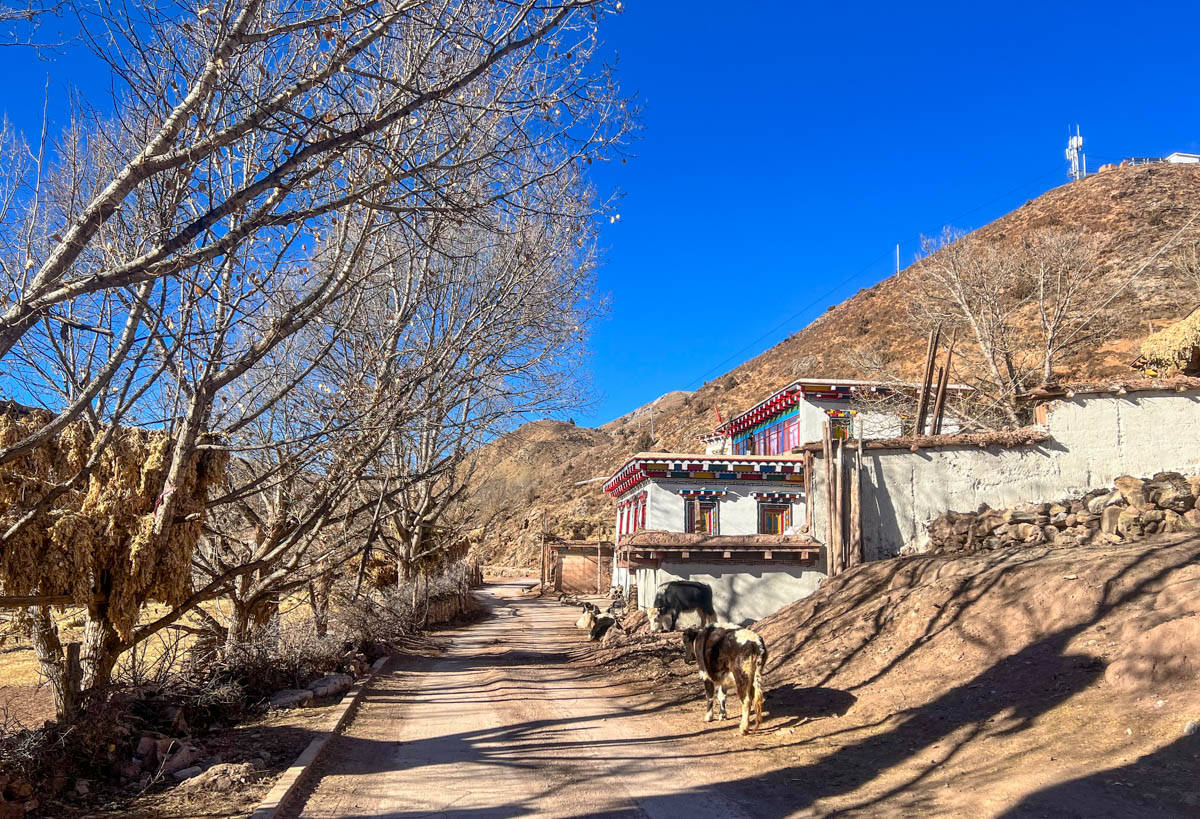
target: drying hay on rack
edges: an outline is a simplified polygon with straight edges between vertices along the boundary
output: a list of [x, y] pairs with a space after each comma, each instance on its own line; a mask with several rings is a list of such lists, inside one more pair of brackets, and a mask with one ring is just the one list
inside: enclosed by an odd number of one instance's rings
[[[139, 612], [139, 601], [152, 599], [172, 606], [181, 603], [190, 591], [192, 552], [201, 532], [203, 511], [209, 486], [220, 478], [229, 456], [223, 452], [205, 451], [193, 455], [177, 487], [163, 487], [171, 458], [172, 439], [164, 432], [123, 427], [114, 431], [88, 476], [37, 510], [54, 489], [72, 481], [88, 465], [98, 438], [85, 424], [75, 421], [23, 456], [0, 466], [0, 531], [5, 531], [37, 508], [32, 520], [0, 547], [0, 594], [28, 596], [65, 596], [81, 607], [97, 602], [102, 574], [112, 585], [107, 598], [108, 614], [120, 634], [127, 639]], [[0, 404], [0, 446], [7, 447], [24, 439], [52, 421], [55, 414], [10, 403]], [[156, 510], [165, 492], [177, 495], [177, 519], [159, 542], [152, 536]]]
[[1200, 307], [1183, 319], [1150, 336], [1142, 343], [1141, 354], [1135, 365], [1141, 369], [1164, 375], [1200, 373]]

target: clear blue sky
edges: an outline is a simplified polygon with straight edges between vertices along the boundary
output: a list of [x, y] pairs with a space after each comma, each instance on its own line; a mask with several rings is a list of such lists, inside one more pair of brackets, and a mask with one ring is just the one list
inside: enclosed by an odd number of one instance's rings
[[1081, 123], [1089, 169], [1119, 158], [1200, 150], [1200, 51], [1196, 46], [1200, 10], [1188, 3], [995, 4], [947, 3], [678, 3], [626, 0], [627, 11], [607, 27], [606, 41], [618, 52], [624, 85], [644, 100], [644, 126], [635, 161], [601, 171], [599, 183], [625, 191], [620, 223], [605, 231], [606, 262], [599, 285], [612, 296], [611, 318], [596, 329], [592, 364], [600, 397], [594, 413], [576, 417], [580, 423], [600, 423], [673, 389], [692, 389], [797, 331], [827, 308], [893, 272], [896, 242], [906, 265], [918, 250], [920, 234], [936, 233], [945, 224], [976, 228], [1064, 181], [1067, 123]]
[[[921, 234], [935, 233], [945, 224], [976, 228], [1065, 180], [1064, 150], [1068, 123], [1081, 123], [1089, 167], [1121, 158], [1200, 149], [1200, 58], [1195, 44], [1200, 12], [1190, 4], [1096, 3], [1078, 6], [1041, 4], [741, 3], [625, 0], [626, 12], [605, 22], [605, 41], [619, 56], [622, 82], [644, 105], [644, 129], [628, 164], [593, 167], [601, 191], [622, 190], [621, 222], [605, 229], [600, 287], [611, 299], [611, 316], [596, 328], [591, 362], [598, 396], [592, 410], [574, 413], [579, 423], [598, 424], [673, 389], [693, 389], [800, 329], [828, 307], [891, 273], [897, 241], [905, 264], [913, 259]], [[70, 87], [97, 94], [98, 76], [75, 58], [39, 62], [23, 50], [0, 49], [0, 74], [7, 79], [0, 105], [22, 128], [37, 129], [46, 79], [50, 75], [51, 110], [63, 110]]]

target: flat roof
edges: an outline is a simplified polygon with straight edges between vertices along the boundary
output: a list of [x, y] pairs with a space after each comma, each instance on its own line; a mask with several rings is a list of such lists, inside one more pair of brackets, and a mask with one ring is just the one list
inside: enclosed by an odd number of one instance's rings
[[[798, 393], [805, 394], [809, 392], [818, 393], [837, 391], [838, 388], [882, 390], [915, 390], [921, 388], [920, 384], [913, 382], [885, 382], [873, 380], [805, 377], [793, 381], [743, 412], [732, 417], [713, 431], [717, 434], [729, 434], [724, 432], [747, 416], [757, 413], [761, 413], [764, 408], [790, 394]], [[947, 389], [960, 392], [973, 391], [970, 386], [962, 384], [948, 384]]]

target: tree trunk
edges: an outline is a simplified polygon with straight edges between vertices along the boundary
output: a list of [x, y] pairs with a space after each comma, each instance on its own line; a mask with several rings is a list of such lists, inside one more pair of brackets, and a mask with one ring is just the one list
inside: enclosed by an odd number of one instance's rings
[[112, 581], [107, 571], [101, 571], [94, 592], [93, 601], [88, 605], [87, 619], [83, 641], [81, 662], [83, 674], [82, 689], [87, 690], [106, 686], [111, 682], [112, 672], [120, 655], [127, 647], [115, 628], [109, 615], [109, 599], [112, 589]]
[[39, 664], [41, 673], [45, 676], [50, 685], [54, 699], [56, 718], [62, 720], [77, 709], [82, 685], [79, 657], [79, 643], [72, 643], [64, 650], [50, 616], [48, 606], [29, 610], [31, 624], [30, 636]]
[[332, 576], [327, 573], [319, 576], [309, 583], [309, 590], [310, 602], [313, 612], [315, 634], [320, 639], [324, 639], [328, 635], [329, 609], [332, 586]]
[[126, 647], [122, 639], [106, 616], [89, 617], [85, 630], [81, 661], [83, 676], [83, 690], [90, 690], [107, 686], [111, 681], [113, 670], [121, 654]]
[[422, 620], [422, 627], [423, 629], [428, 627], [428, 623], [430, 603], [430, 583], [428, 573], [425, 573], [424, 580], [424, 612]]

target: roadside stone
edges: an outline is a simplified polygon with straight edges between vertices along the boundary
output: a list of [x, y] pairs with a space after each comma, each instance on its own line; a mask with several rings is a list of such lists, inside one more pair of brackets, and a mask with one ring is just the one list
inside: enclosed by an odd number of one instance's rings
[[1136, 537], [1142, 535], [1144, 531], [1141, 511], [1131, 504], [1130, 506], [1122, 509], [1118, 517], [1116, 527], [1117, 533], [1124, 537]]
[[145, 758], [157, 751], [157, 744], [158, 738], [150, 735], [142, 735], [139, 740], [134, 753], [139, 757]]
[[1115, 479], [1114, 484], [1127, 504], [1140, 512], [1150, 508], [1150, 504], [1144, 492], [1144, 481], [1135, 477], [1127, 475], [1123, 475]]
[[316, 697], [321, 698], [339, 695], [349, 689], [353, 684], [353, 678], [346, 674], [330, 674], [308, 685], [308, 689]]
[[1142, 513], [1141, 517], [1144, 522], [1149, 523], [1157, 523], [1163, 521], [1166, 516], [1166, 510], [1151, 508]]
[[205, 771], [201, 766], [192, 766], [173, 772], [172, 775], [176, 780], [181, 781], [187, 780], [200, 775]]
[[1109, 506], [1111, 507], [1104, 508], [1101, 517], [1101, 524], [1100, 528], [1103, 533], [1115, 536], [1118, 532], [1118, 525], [1122, 512], [1129, 507]]
[[1013, 527], [1013, 534], [1019, 539], [1023, 541], [1028, 541], [1036, 532], [1041, 531], [1031, 522], [1020, 523]]
[[309, 704], [313, 698], [313, 691], [306, 689], [285, 689], [272, 694], [269, 699], [269, 707], [279, 709], [298, 707], [302, 707]]
[[162, 771], [167, 774], [173, 774], [184, 769], [192, 766], [200, 757], [200, 750], [191, 746], [185, 746], [174, 753], [163, 763]]
[[1188, 722], [1185, 726], [1184, 731], [1184, 736], [1192, 736], [1200, 732], [1200, 721], [1193, 720]]
[[1196, 499], [1187, 480], [1179, 472], [1161, 472], [1156, 474], [1144, 485], [1143, 489], [1148, 501], [1163, 509], [1170, 510], [1182, 514], [1195, 507]]

